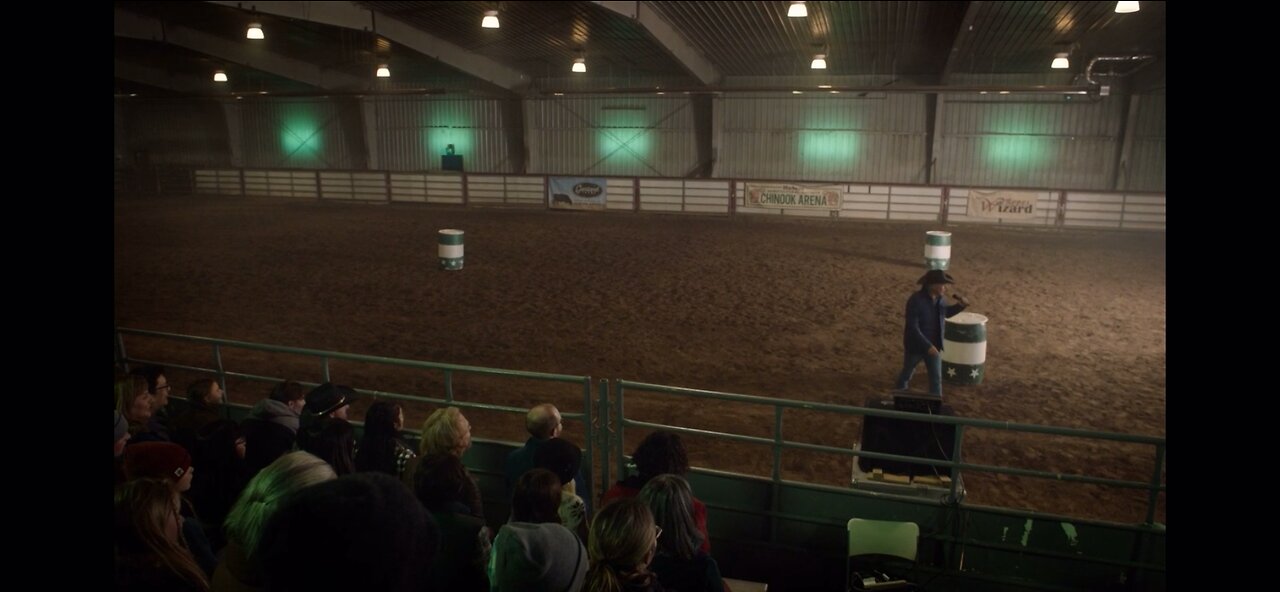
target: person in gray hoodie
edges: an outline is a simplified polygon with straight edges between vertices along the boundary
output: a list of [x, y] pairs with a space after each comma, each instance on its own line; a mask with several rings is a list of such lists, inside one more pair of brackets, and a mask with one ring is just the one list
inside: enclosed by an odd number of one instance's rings
[[516, 482], [512, 500], [512, 519], [499, 530], [492, 547], [489, 568], [490, 588], [492, 592], [578, 592], [582, 590], [589, 563], [585, 547], [575, 534], [559, 523], [561, 484], [555, 474], [543, 469], [533, 469], [522, 475]]
[[248, 416], [242, 423], [246, 444], [245, 463], [251, 477], [263, 468], [284, 454], [293, 450], [299, 427], [300, 413], [305, 404], [303, 386], [295, 381], [285, 381], [274, 386], [268, 398], [259, 401], [251, 410]]

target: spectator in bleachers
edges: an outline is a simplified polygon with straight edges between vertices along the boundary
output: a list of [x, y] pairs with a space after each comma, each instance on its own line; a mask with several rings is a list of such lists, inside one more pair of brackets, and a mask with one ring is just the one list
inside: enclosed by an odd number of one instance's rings
[[589, 521], [583, 499], [576, 494], [575, 478], [580, 468], [583, 452], [574, 444], [559, 437], [548, 440], [538, 447], [534, 455], [534, 463], [536, 467], [548, 470], [555, 474], [562, 484], [562, 494], [558, 513], [561, 524], [579, 536], [580, 541], [587, 542]]
[[513, 492], [515, 481], [527, 471], [535, 467], [533, 459], [536, 450], [544, 443], [552, 438], [558, 437], [562, 431], [562, 418], [557, 408], [551, 404], [543, 404], [532, 407], [527, 413], [525, 424], [530, 437], [523, 446], [509, 453], [504, 464], [504, 473], [507, 496]]
[[253, 477], [230, 510], [224, 523], [224, 530], [227, 541], [223, 559], [214, 574], [212, 587], [213, 591], [248, 591], [264, 589], [265, 583], [262, 567], [257, 560], [256, 554], [266, 523], [286, 497], [308, 486], [337, 478], [331, 466], [323, 460], [307, 452], [298, 451], [286, 454], [275, 460]]
[[114, 458], [120, 458], [131, 435], [128, 432], [128, 422], [119, 411], [113, 411], [114, 421]]
[[364, 434], [359, 443], [359, 449], [355, 459], [355, 466], [357, 471], [379, 471], [400, 479], [404, 473], [407, 462], [417, 455], [400, 440], [400, 433], [404, 423], [404, 413], [400, 402], [389, 401], [376, 401], [370, 406], [365, 415]]
[[170, 442], [144, 442], [126, 447], [124, 457], [124, 473], [127, 481], [142, 479], [165, 479], [182, 502], [180, 510], [185, 519], [181, 525], [181, 533], [186, 545], [207, 577], [211, 576], [217, 564], [217, 559], [199, 521], [187, 500], [180, 495], [190, 490], [194, 474], [191, 455], [183, 448]]
[[114, 481], [115, 485], [121, 485], [125, 480], [123, 470], [123, 465], [122, 456], [126, 445], [130, 437], [128, 430], [128, 422], [119, 411], [114, 411], [115, 455], [113, 463], [114, 469]]
[[[314, 451], [324, 446], [317, 444], [312, 444], [309, 440], [317, 438], [334, 422], [348, 423], [349, 405], [358, 397], [354, 389], [348, 386], [327, 382], [319, 385], [307, 393], [305, 405], [300, 420], [300, 426], [298, 432], [298, 445], [300, 449], [312, 451], [328, 461], [326, 455]], [[340, 471], [339, 476], [346, 474]]]
[[147, 390], [151, 397], [151, 416], [147, 422], [145, 430], [135, 435], [135, 441], [171, 441], [168, 429], [169, 418], [167, 407], [172, 386], [168, 384], [164, 367], [155, 365], [137, 366], [131, 373], [144, 379], [147, 385]]
[[259, 550], [268, 590], [275, 592], [353, 592], [419, 592], [425, 589], [426, 575], [438, 549], [438, 532], [435, 524], [408, 488], [396, 479], [382, 473], [358, 473], [308, 487], [287, 498], [267, 523]]
[[665, 588], [685, 592], [721, 592], [725, 589], [716, 561], [700, 548], [703, 536], [694, 523], [691, 487], [685, 479], [677, 475], [665, 474], [652, 478], [643, 487], [637, 498], [648, 506], [663, 534], [659, 539], [656, 555], [650, 567]]
[[663, 532], [656, 525], [647, 506], [637, 499], [619, 499], [611, 503], [605, 503], [592, 522], [589, 537], [589, 547], [590, 568], [587, 574], [586, 592], [662, 592], [664, 588], [649, 567], [655, 555], [658, 541]]
[[223, 399], [223, 391], [218, 383], [211, 379], [200, 379], [188, 386], [187, 393], [188, 408], [174, 417], [170, 424], [169, 433], [172, 441], [185, 447], [190, 452], [195, 453], [196, 432], [201, 428], [220, 419], [219, 412]]
[[551, 471], [536, 468], [527, 472], [517, 480], [512, 499], [512, 520], [501, 527], [493, 543], [489, 573], [493, 592], [509, 592], [530, 590], [563, 591], [575, 592], [582, 589], [588, 566], [586, 549], [576, 535], [560, 524], [558, 510], [560, 505], [561, 483]]
[[246, 444], [246, 466], [251, 476], [278, 458], [294, 449], [299, 429], [300, 414], [305, 404], [303, 386], [297, 382], [289, 380], [276, 384], [271, 390], [269, 397], [256, 403], [242, 423]]
[[139, 435], [145, 432], [152, 415], [151, 395], [147, 390], [146, 382], [143, 377], [131, 374], [118, 377], [115, 382], [116, 411], [120, 412], [128, 423], [128, 430], [131, 436], [131, 442], [136, 444]]
[[[638, 473], [615, 483], [602, 497], [602, 503], [607, 503], [612, 499], [636, 496], [644, 485], [652, 478], [662, 474], [672, 474], [682, 476], [688, 472], [689, 465], [686, 451], [678, 434], [660, 430], [652, 433], [641, 442], [632, 455]], [[707, 523], [707, 511], [704, 503], [693, 496], [693, 517], [703, 539], [700, 549], [709, 554], [710, 546]]]
[[313, 433], [305, 439], [302, 449], [319, 457], [329, 463], [340, 477], [356, 472], [354, 457], [356, 453], [356, 442], [354, 428], [348, 421], [334, 418], [323, 418], [311, 424], [307, 430]]
[[486, 570], [490, 555], [491, 543], [490, 532], [483, 520], [472, 515], [467, 503], [474, 496], [476, 487], [459, 458], [452, 454], [444, 453], [425, 457], [419, 463], [415, 480], [415, 493], [437, 524], [441, 534], [440, 550], [432, 562], [428, 578], [431, 590], [489, 592], [489, 582]]
[[114, 520], [115, 589], [145, 592], [160, 592], [193, 590], [203, 592], [209, 589], [208, 581], [180, 536], [183, 519], [179, 510], [180, 504], [178, 495], [166, 480], [154, 479], [138, 479], [125, 484], [116, 490]]
[[[452, 454], [460, 459], [471, 446], [471, 427], [469, 422], [457, 407], [439, 408], [429, 416], [422, 426], [418, 457], [409, 461], [402, 480], [413, 489], [417, 466], [421, 458], [429, 455], [445, 453]], [[483, 506], [477, 485], [474, 489], [474, 495], [466, 504], [470, 509], [473, 516], [484, 519]]]
[[222, 526], [227, 514], [248, 481], [247, 470], [244, 463], [245, 445], [240, 426], [231, 420], [217, 420], [202, 427], [196, 434], [192, 456], [195, 470], [189, 496], [213, 549], [220, 550], [225, 544]]

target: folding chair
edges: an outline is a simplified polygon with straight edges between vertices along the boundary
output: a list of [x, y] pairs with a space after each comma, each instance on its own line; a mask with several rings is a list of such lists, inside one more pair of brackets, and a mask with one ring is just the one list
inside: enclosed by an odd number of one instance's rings
[[906, 567], [913, 567], [916, 559], [919, 534], [919, 526], [913, 522], [882, 521], [853, 518], [847, 523], [848, 539], [848, 555], [846, 563], [846, 590], [874, 590], [911, 589], [915, 586], [897, 576], [887, 574], [882, 570], [886, 565], [895, 564], [892, 572], [900, 574], [904, 563], [898, 560], [906, 560]]

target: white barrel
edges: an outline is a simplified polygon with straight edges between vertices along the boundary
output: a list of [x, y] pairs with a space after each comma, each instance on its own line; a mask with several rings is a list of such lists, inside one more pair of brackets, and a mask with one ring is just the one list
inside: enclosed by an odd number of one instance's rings
[[951, 233], [946, 231], [927, 231], [926, 236], [924, 254], [927, 269], [933, 269], [948, 270], [951, 256]]
[[446, 270], [462, 270], [464, 261], [464, 231], [455, 229], [443, 229], [438, 231], [438, 255], [440, 268]]
[[985, 374], [985, 365], [987, 338], [986, 333], [987, 316], [969, 312], [962, 312], [946, 319], [943, 340], [942, 362], [943, 378], [952, 383], [972, 385], [980, 384]]

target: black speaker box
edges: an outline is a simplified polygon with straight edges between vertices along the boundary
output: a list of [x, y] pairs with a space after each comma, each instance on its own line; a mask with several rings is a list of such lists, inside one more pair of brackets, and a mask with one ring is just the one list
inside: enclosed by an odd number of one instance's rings
[[[864, 416], [860, 450], [941, 460], [951, 460], [954, 449], [955, 425], [905, 419]], [[857, 461], [861, 471], [869, 473], [878, 468], [893, 474], [915, 476], [950, 475], [948, 467], [937, 467], [927, 464], [866, 458], [860, 456]], [[876, 395], [866, 402], [866, 407], [881, 410], [896, 410], [891, 398]], [[938, 407], [938, 415], [955, 416], [954, 410], [948, 405], [943, 404]], [[930, 408], [922, 406], [920, 414], [927, 415]]]

